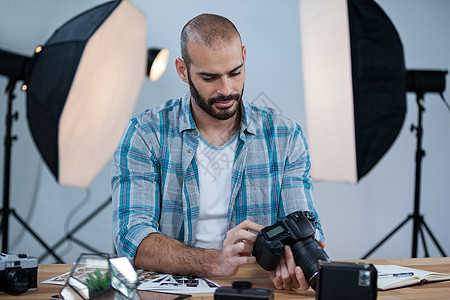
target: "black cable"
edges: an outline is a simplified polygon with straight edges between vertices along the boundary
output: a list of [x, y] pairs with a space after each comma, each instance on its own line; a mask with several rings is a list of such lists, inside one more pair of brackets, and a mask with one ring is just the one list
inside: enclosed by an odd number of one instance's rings
[[444, 97], [442, 92], [441, 94], [440, 92], [440, 95], [444, 103], [445, 104], [449, 111], [450, 113], [450, 107], [448, 103]]
[[[66, 218], [64, 228], [64, 232], [66, 236], [71, 230], [70, 227], [70, 224], [72, 220], [76, 213], [78, 213], [81, 209], [83, 207], [89, 202], [90, 198], [90, 188], [86, 188], [88, 189], [85, 189], [85, 196], [83, 200], [76, 206], [70, 211]], [[62, 256], [62, 257], [68, 253], [69, 253], [72, 248], [72, 241], [73, 240], [69, 239], [67, 241], [68, 247], [62, 251], [63, 252], [59, 255]]]

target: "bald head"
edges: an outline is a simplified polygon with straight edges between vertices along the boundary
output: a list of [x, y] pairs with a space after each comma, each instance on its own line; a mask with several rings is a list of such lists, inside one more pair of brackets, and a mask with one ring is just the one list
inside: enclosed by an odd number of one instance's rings
[[192, 61], [189, 53], [188, 48], [191, 43], [202, 44], [208, 47], [214, 47], [219, 42], [230, 43], [235, 37], [240, 39], [240, 35], [233, 23], [225, 17], [213, 14], [202, 14], [190, 20], [183, 28], [181, 34], [180, 41], [181, 53], [182, 57], [188, 69]]

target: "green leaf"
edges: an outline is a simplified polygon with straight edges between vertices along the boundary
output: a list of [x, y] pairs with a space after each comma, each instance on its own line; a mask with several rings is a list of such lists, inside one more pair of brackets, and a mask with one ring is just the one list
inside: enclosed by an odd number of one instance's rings
[[104, 289], [108, 289], [110, 286], [110, 279], [109, 272], [106, 272], [103, 277], [99, 268], [96, 268], [95, 273], [94, 271], [95, 277], [90, 273], [88, 274], [87, 283], [87, 287], [92, 290], [95, 290], [99, 291]]
[[87, 284], [88, 288], [95, 290], [97, 290], [101, 289], [100, 284], [99, 286], [98, 281], [90, 272], [88, 275]]
[[100, 268], [96, 268], [95, 274], [96, 274], [98, 280], [101, 281], [102, 277], [102, 275], [99, 269]]
[[107, 272], [104, 277], [101, 281], [101, 285], [103, 288], [104, 289], [109, 288], [110, 284], [110, 279], [109, 272]]

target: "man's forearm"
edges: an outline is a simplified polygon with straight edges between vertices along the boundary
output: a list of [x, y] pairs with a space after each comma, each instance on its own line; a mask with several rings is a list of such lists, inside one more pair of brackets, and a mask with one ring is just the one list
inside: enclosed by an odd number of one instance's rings
[[137, 268], [148, 269], [159, 272], [175, 274], [180, 274], [199, 277], [213, 277], [218, 275], [214, 272], [217, 269], [219, 252], [218, 250], [202, 249], [189, 246], [181, 242], [158, 233], [152, 233], [142, 241], [138, 248], [134, 259], [134, 263]]

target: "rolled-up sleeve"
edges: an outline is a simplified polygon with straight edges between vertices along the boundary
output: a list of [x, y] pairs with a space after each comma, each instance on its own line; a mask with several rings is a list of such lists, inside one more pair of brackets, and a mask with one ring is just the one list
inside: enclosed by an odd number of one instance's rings
[[151, 146], [143, 137], [145, 133], [140, 129], [137, 121], [132, 119], [124, 132], [118, 147], [114, 153], [112, 167], [112, 177], [111, 181], [113, 206], [113, 236], [116, 249], [119, 256], [125, 256], [133, 260], [137, 249], [142, 240], [151, 233], [158, 232], [160, 213], [160, 183], [159, 166]]
[[287, 214], [295, 210], [296, 207], [300, 204], [302, 210], [310, 211], [316, 218], [317, 222], [317, 228], [316, 237], [323, 242], [324, 236], [320, 220], [313, 201], [313, 186], [310, 174], [311, 165], [306, 140], [299, 125], [296, 125], [290, 143], [289, 152], [287, 156], [287, 160], [285, 170], [282, 181], [282, 194], [284, 213]]

